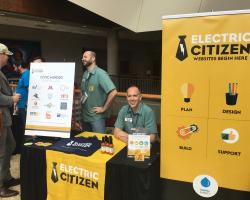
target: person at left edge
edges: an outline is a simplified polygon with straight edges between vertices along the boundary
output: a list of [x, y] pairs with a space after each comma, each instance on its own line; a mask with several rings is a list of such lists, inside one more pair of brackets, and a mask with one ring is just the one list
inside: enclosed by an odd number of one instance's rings
[[101, 133], [106, 133], [106, 124], [105, 126], [107, 115], [107, 111], [111, 104], [117, 93], [116, 87], [111, 80], [107, 72], [100, 68], [96, 64], [96, 53], [92, 51], [86, 51], [83, 53], [82, 62], [84, 67], [86, 67], [86, 70], [83, 75], [81, 87], [82, 97], [81, 101], [82, 103], [82, 122], [84, 131], [96, 132]]
[[[2, 126], [0, 130], [0, 197], [3, 198], [10, 197], [18, 195], [18, 191], [12, 190], [8, 187], [19, 184], [19, 181], [11, 176], [10, 169], [10, 162], [11, 156], [15, 148], [15, 141], [12, 132], [11, 128], [12, 122], [10, 110], [14, 103], [17, 103], [19, 99], [19, 95], [13, 95], [7, 79], [4, 74], [0, 70], [0, 109], [2, 113]], [[0, 68], [6, 65], [8, 60], [8, 56], [14, 54], [8, 50], [6, 45], [0, 43]]]

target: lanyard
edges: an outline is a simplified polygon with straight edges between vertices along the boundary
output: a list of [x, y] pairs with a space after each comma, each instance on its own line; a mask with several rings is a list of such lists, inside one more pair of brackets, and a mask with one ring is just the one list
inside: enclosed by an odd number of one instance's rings
[[138, 122], [139, 114], [140, 113], [134, 113], [130, 107], [128, 107], [128, 111], [126, 111], [130, 113], [130, 117], [132, 118], [132, 129], [138, 128], [136, 126]]
[[89, 91], [88, 90], [89, 82], [92, 75], [92, 73], [88, 72], [88, 76], [85, 82], [84, 88], [85, 86], [85, 92]]
[[[138, 121], [138, 117], [139, 115], [140, 114], [136, 113], [134, 115], [133, 113], [132, 124], [132, 128], [134, 128], [134, 129], [139, 127], [136, 127]], [[134, 118], [134, 116], [135, 116], [135, 117]]]

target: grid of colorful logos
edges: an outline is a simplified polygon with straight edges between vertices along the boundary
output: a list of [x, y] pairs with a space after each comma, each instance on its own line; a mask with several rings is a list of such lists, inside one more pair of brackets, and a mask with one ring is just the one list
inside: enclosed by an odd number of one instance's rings
[[26, 128], [25, 135], [36, 135], [69, 138], [70, 136], [71, 124], [74, 83], [75, 63], [32, 63], [30, 71], [30, 79], [28, 100], [28, 104], [26, 124]]

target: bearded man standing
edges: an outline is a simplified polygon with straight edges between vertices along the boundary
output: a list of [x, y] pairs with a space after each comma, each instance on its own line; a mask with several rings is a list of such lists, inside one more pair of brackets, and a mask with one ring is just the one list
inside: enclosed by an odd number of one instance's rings
[[82, 122], [84, 131], [96, 132], [101, 133], [106, 133], [106, 124], [105, 126], [107, 115], [108, 115], [107, 111], [115, 97], [117, 93], [116, 87], [110, 78], [107, 72], [100, 68], [96, 64], [96, 53], [92, 51], [85, 51], [82, 58], [82, 62], [86, 70], [83, 75], [81, 87], [82, 97], [81, 101], [82, 103]]

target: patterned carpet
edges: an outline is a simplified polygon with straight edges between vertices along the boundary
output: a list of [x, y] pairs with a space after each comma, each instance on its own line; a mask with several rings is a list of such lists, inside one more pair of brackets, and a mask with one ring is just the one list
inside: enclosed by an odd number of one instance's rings
[[[20, 177], [20, 154], [19, 154], [12, 156], [11, 163], [11, 170], [12, 176], [16, 178]], [[2, 198], [0, 197], [1, 200], [20, 200], [20, 193], [18, 196], [7, 198]], [[10, 188], [16, 190], [20, 192], [20, 185]]]

